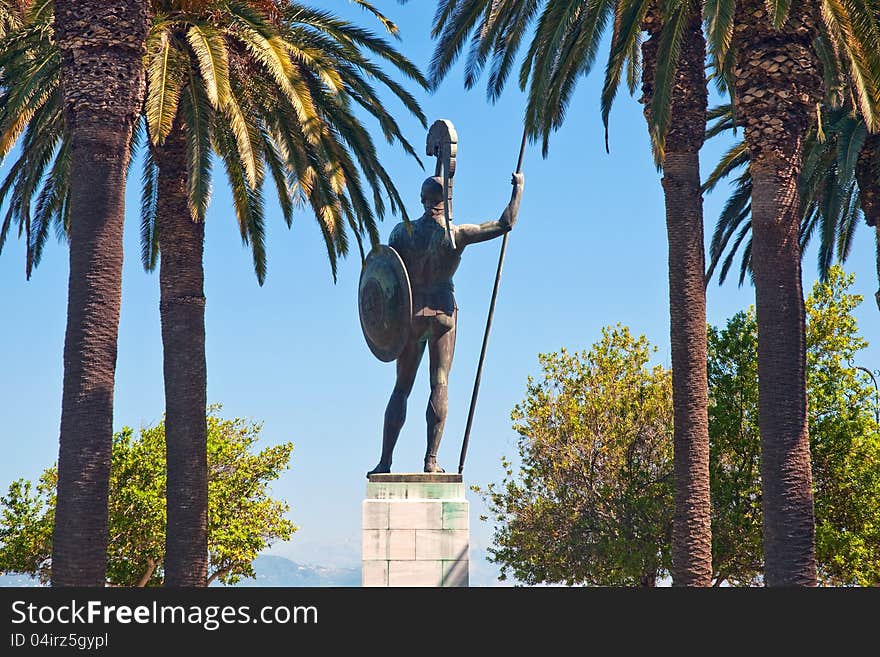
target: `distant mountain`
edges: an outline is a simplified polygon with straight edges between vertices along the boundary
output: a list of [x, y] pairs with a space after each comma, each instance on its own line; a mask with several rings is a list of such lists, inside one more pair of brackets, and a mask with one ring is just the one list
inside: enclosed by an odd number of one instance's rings
[[272, 555], [260, 555], [252, 562], [256, 573], [256, 579], [243, 579], [235, 586], [246, 587], [361, 587], [361, 575], [360, 568], [349, 568], [329, 567], [299, 564], [286, 558]]
[[[260, 555], [253, 562], [256, 579], [244, 579], [234, 586], [243, 587], [359, 587], [361, 583], [360, 568], [339, 568], [298, 564], [286, 558], [272, 555]], [[0, 587], [21, 587], [40, 586], [39, 581], [26, 575], [18, 574], [0, 574]]]

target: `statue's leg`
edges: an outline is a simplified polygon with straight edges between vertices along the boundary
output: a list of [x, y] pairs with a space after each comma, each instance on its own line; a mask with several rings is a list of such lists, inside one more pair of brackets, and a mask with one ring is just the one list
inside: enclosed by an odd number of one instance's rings
[[407, 399], [412, 389], [425, 346], [425, 342], [420, 340], [416, 337], [412, 337], [404, 348], [397, 360], [397, 376], [395, 386], [387, 406], [384, 419], [382, 452], [379, 464], [366, 475], [390, 472], [393, 451], [406, 418]]
[[451, 326], [438, 335], [433, 335], [429, 341], [430, 376], [431, 392], [426, 413], [427, 425], [427, 446], [424, 464], [424, 472], [441, 472], [445, 471], [437, 464], [437, 455], [444, 428], [448, 410], [448, 379], [451, 368], [454, 352], [456, 332], [455, 325], [455, 315], [453, 315]]

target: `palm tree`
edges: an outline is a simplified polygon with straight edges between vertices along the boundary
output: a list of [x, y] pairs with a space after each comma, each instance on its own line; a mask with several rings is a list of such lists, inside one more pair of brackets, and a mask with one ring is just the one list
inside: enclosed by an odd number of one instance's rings
[[[668, 245], [671, 356], [672, 362], [674, 421], [673, 441], [674, 467], [673, 577], [675, 585], [710, 586], [712, 581], [709, 470], [707, 350], [702, 197], [700, 178], [699, 152], [703, 145], [708, 93], [705, 71], [706, 45], [702, 30], [700, 3], [684, 3], [671, 15], [663, 17], [654, 4], [642, 22], [648, 37], [642, 46], [643, 78], [643, 101], [648, 125], [654, 132], [652, 141], [664, 188]], [[657, 77], [674, 75], [671, 87]], [[669, 101], [657, 96], [655, 90], [670, 94]]]
[[[880, 134], [867, 134], [855, 165], [855, 177], [859, 192], [860, 203], [866, 223], [874, 229], [876, 248], [876, 267], [878, 282], [880, 282]], [[880, 310], [880, 286], [874, 296]]]
[[403, 207], [396, 190], [375, 155], [372, 143], [350, 111], [351, 100], [376, 113], [392, 141], [397, 138], [412, 152], [395, 123], [365, 82], [364, 73], [378, 76], [425, 122], [414, 100], [348, 43], [365, 44], [410, 77], [421, 79], [414, 67], [388, 45], [324, 14], [298, 5], [272, 6], [273, 13], [262, 13], [259, 7], [212, 2], [210, 21], [181, 12], [177, 2], [166, 2], [167, 12], [151, 32], [148, 59], [147, 127], [154, 154], [145, 177], [156, 176], [156, 202], [146, 196], [145, 225], [153, 225], [160, 255], [160, 301], [164, 354], [168, 464], [168, 527], [166, 541], [166, 586], [205, 586], [207, 569], [206, 379], [203, 270], [204, 212], [208, 202], [211, 146], [224, 163], [244, 241], [251, 242], [258, 279], [263, 281], [266, 269], [260, 189], [265, 167], [271, 171], [288, 224], [292, 217], [288, 176], [299, 185], [321, 224], [334, 272], [337, 254], [346, 253], [346, 219], [359, 243], [365, 230], [378, 242], [373, 214], [365, 198], [355, 158], [368, 175], [375, 194], [387, 193], [395, 207]]
[[[204, 585], [207, 559], [205, 434], [206, 380], [203, 272], [202, 261], [205, 211], [209, 202], [213, 155], [224, 164], [243, 241], [252, 247], [255, 270], [261, 284], [266, 274], [262, 189], [268, 172], [289, 226], [296, 206], [308, 202], [322, 229], [334, 277], [337, 257], [348, 253], [347, 227], [353, 231], [363, 258], [362, 235], [378, 243], [375, 219], [384, 215], [386, 195], [393, 211], [405, 212], [397, 191], [378, 158], [372, 140], [354, 110], [358, 105], [376, 118], [390, 142], [399, 141], [408, 153], [416, 155], [368, 79], [380, 82], [425, 124], [415, 99], [368, 57], [371, 52], [423, 86], [427, 83], [411, 63], [383, 39], [328, 14], [293, 3], [255, 2], [247, 3], [205, 2], [194, 8], [190, 2], [155, 2], [146, 58], [147, 92], [144, 113], [148, 148], [144, 157], [142, 228], [144, 265], [152, 270], [161, 254], [160, 305], [164, 351], [168, 450], [168, 524], [165, 572], [168, 586]], [[21, 154], [38, 170], [36, 181], [49, 171], [42, 189], [14, 166], [3, 187], [13, 190], [10, 214], [31, 237], [28, 243], [29, 265], [38, 263], [51, 223], [64, 227], [69, 172], [63, 127], [58, 121], [28, 125]], [[51, 38], [33, 28], [42, 38], [15, 36], [23, 55], [11, 60], [18, 63], [52, 47]], [[56, 100], [47, 85], [48, 97], [36, 114]], [[36, 211], [32, 222], [28, 210], [36, 195]], [[43, 84], [22, 74], [14, 80]]]
[[12, 31], [20, 27], [24, 20], [31, 0], [0, 0], [0, 39], [4, 38], [8, 32]]
[[[804, 163], [799, 186], [802, 213], [800, 232], [800, 247], [802, 255], [813, 237], [818, 234], [820, 241], [817, 253], [817, 268], [820, 278], [824, 279], [834, 261], [844, 262], [848, 258], [857, 227], [862, 219], [873, 229], [880, 219], [880, 136], [868, 132], [864, 120], [849, 107], [831, 108], [826, 104], [822, 111], [822, 131], [815, 129], [809, 133], [804, 149]], [[731, 193], [717, 221], [710, 247], [710, 265], [707, 272], [707, 284], [717, 270], [719, 285], [725, 281], [737, 255], [741, 255], [738, 278], [740, 286], [751, 273], [751, 181], [748, 152], [743, 140], [737, 140], [722, 158], [704, 184], [705, 191], [713, 189], [725, 178], [736, 175]], [[735, 129], [732, 108], [728, 103], [712, 110], [714, 123], [707, 131], [707, 136], [714, 136]]]
[[[675, 521], [673, 553], [673, 579], [677, 585], [706, 586], [711, 584], [711, 534], [709, 492], [705, 301], [702, 211], [698, 154], [703, 143], [706, 112], [707, 86], [704, 68], [706, 46], [701, 27], [701, 3], [687, 0], [661, 3], [648, 0], [529, 2], [476, 0], [445, 1], [439, 4], [434, 33], [439, 39], [431, 67], [432, 82], [437, 85], [460, 54], [471, 32], [475, 32], [466, 65], [466, 86], [473, 87], [488, 62], [492, 60], [487, 93], [491, 101], [498, 98], [513, 67], [524, 34], [534, 25], [534, 33], [518, 76], [521, 88], [529, 90], [525, 124], [532, 139], [542, 138], [546, 157], [551, 133], [562, 125], [575, 83], [592, 68], [606, 24], [612, 22], [611, 50], [602, 97], [603, 117], [607, 125], [611, 104], [625, 74], [631, 91], [637, 88], [640, 68], [645, 111], [657, 163], [663, 174], [668, 238], [674, 407], [675, 488]], [[648, 39], [642, 45], [642, 32], [648, 32]]]
[[764, 525], [765, 583], [769, 585], [816, 585], [816, 572], [812, 491], [806, 407], [804, 311], [801, 281], [799, 232], [801, 213], [798, 185], [806, 137], [816, 122], [817, 107], [823, 95], [823, 72], [818, 51], [824, 47], [852, 74], [854, 98], [870, 122], [876, 122], [877, 81], [876, 36], [869, 10], [863, 3], [836, 3], [814, 0], [798, 3], [758, 0], [717, 2], [709, 34], [717, 67], [730, 83], [737, 125], [742, 127], [750, 164], [751, 187], [752, 249], [759, 341], [759, 423], [761, 436]]
[[132, 128], [140, 108], [144, 86], [142, 61], [147, 29], [147, 3], [143, 0], [54, 0], [54, 34], [60, 56], [59, 67], [62, 100], [60, 104], [70, 137], [70, 162], [78, 174], [70, 181], [69, 198], [70, 234], [68, 303], [59, 448], [57, 503], [53, 541], [52, 586], [104, 586], [108, 522], [107, 507], [113, 412], [113, 401], [121, 289], [124, 194]]

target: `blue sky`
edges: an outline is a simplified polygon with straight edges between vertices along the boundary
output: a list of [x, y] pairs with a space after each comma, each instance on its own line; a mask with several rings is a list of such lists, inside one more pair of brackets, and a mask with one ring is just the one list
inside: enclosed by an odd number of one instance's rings
[[[208, 400], [224, 404], [223, 414], [263, 420], [265, 444], [290, 440], [295, 444], [290, 470], [274, 485], [274, 495], [288, 500], [298, 531], [289, 543], [276, 546], [270, 552], [305, 562], [326, 565], [358, 565], [360, 557], [360, 508], [367, 472], [378, 460], [383, 412], [394, 381], [394, 365], [377, 362], [363, 341], [357, 316], [356, 290], [361, 265], [356, 254], [340, 264], [338, 282], [333, 282], [317, 224], [303, 209], [289, 231], [274, 205], [268, 213], [269, 268], [265, 286], [257, 286], [248, 251], [241, 246], [229, 196], [218, 175], [206, 229]], [[465, 473], [467, 483], [483, 485], [501, 479], [500, 457], [517, 453], [509, 412], [524, 395], [527, 375], [537, 375], [537, 354], [561, 348], [584, 349], [599, 337], [601, 326], [621, 322], [658, 345], [657, 361], [669, 366], [666, 245], [662, 189], [652, 160], [640, 104], [621, 95], [612, 115], [611, 154], [606, 156], [598, 104], [601, 79], [595, 74], [581, 82], [570, 107], [566, 126], [553, 137], [549, 159], [542, 161], [538, 146], [530, 147], [525, 160], [526, 188], [518, 223], [510, 240]], [[57, 458], [68, 266], [66, 245], [52, 243], [31, 282], [24, 281], [24, 245], [12, 237], [0, 258], [0, 435], [5, 455], [0, 461], [0, 487], [21, 476], [32, 478]], [[512, 85], [495, 106], [487, 104], [482, 87], [465, 92], [461, 64], [435, 93], [415, 92], [429, 120], [449, 118], [460, 136], [454, 207], [456, 222], [477, 222], [497, 218], [507, 201], [521, 134], [522, 96]], [[139, 175], [129, 184], [114, 427], [157, 423], [164, 410], [157, 274], [145, 274], [140, 265], [137, 223]], [[501, 241], [470, 247], [455, 278], [460, 310], [456, 353], [450, 381], [450, 411], [439, 461], [451, 472], [456, 466]], [[429, 34], [434, 3], [382, 1], [375, 3], [401, 26], [401, 49], [417, 64], [426, 68], [433, 48]], [[855, 290], [867, 298], [856, 314], [867, 339], [878, 333], [880, 318], [872, 298], [876, 286], [872, 233], [861, 225], [846, 269], [857, 274]], [[424, 450], [428, 376], [424, 362], [410, 399], [409, 416], [395, 454], [395, 471], [419, 471]], [[419, 215], [419, 187], [426, 173], [399, 148], [382, 144], [379, 150], [413, 217]], [[711, 283], [708, 298], [708, 320], [716, 325], [753, 302], [753, 288]], [[491, 542], [491, 527], [477, 518], [486, 508], [472, 495], [472, 583], [491, 584], [496, 570], [481, 557]], [[422, 150], [426, 132], [399, 104], [389, 99], [409, 140]], [[344, 0], [316, 4], [372, 27], [371, 17]], [[724, 188], [704, 201], [708, 237], [725, 198]], [[702, 151], [704, 176], [728, 143], [714, 139]], [[809, 252], [804, 263], [805, 288], [815, 281], [815, 253]], [[880, 355], [872, 346], [859, 363], [872, 369], [880, 365]], [[398, 219], [388, 216], [379, 230], [384, 242]], [[369, 121], [378, 142], [382, 134]]]

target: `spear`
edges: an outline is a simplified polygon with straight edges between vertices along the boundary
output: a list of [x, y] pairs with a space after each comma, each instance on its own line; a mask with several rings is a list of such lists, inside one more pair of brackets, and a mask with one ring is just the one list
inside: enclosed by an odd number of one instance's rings
[[[493, 319], [500, 283], [501, 276], [510, 232], [508, 231], [503, 236], [493, 289], [481, 349], [466, 425], [458, 469], [460, 475], [463, 471], [480, 385], [483, 366]], [[527, 141], [528, 129], [524, 128], [516, 169], [516, 173], [521, 173]]]

